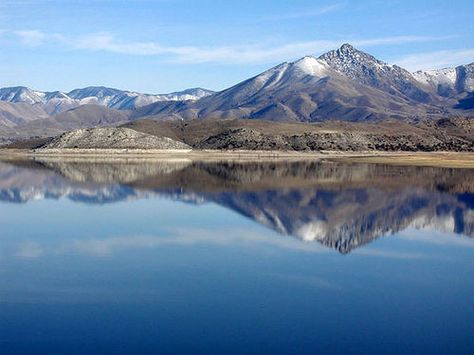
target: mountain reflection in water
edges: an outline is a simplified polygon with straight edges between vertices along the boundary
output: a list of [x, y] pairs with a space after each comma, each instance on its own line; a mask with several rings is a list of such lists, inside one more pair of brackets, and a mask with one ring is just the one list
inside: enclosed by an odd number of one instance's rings
[[346, 164], [331, 162], [304, 161], [238, 162], [198, 162], [185, 160], [152, 162], [146, 161], [115, 162], [65, 161], [54, 159], [0, 162], [0, 201], [12, 203], [26, 203], [33, 200], [68, 198], [74, 201], [91, 204], [103, 204], [135, 199], [156, 198], [167, 198], [197, 204], [211, 202], [228, 208], [284, 235], [290, 235], [308, 242], [316, 241], [345, 254], [377, 238], [411, 228], [426, 228], [474, 237], [474, 170], [425, 167], [407, 167], [371, 164]]

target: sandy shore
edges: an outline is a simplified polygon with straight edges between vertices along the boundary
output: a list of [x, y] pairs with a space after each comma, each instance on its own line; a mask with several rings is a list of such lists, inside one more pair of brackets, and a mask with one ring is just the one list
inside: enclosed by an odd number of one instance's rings
[[250, 161], [263, 160], [323, 160], [350, 163], [371, 163], [418, 166], [432, 166], [458, 168], [474, 168], [474, 153], [456, 152], [381, 152], [347, 152], [335, 151], [313, 152], [279, 151], [252, 151], [236, 150], [230, 151], [208, 150], [141, 150], [119, 149], [60, 149], [39, 151], [8, 149], [0, 149], [0, 160], [37, 159], [78, 161], [145, 161], [178, 160], [212, 161], [227, 160], [246, 160]]

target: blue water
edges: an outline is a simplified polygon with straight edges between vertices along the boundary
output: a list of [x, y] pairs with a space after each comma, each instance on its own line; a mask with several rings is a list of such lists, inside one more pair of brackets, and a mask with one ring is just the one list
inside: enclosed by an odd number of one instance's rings
[[[474, 204], [469, 186], [470, 172], [448, 169], [406, 171], [417, 181], [396, 185], [391, 179], [399, 179], [401, 167], [372, 171], [364, 182], [354, 181], [367, 167], [330, 167], [324, 177], [353, 170], [351, 178], [339, 178], [337, 186], [321, 184], [320, 177], [305, 186], [281, 186], [282, 176], [267, 179], [265, 186], [254, 187], [249, 179], [230, 177], [226, 168], [217, 175], [227, 182], [214, 184], [212, 189], [190, 180], [197, 174], [182, 174], [163, 185], [163, 174], [153, 175], [154, 183], [144, 183], [140, 175], [126, 181], [93, 181], [70, 173], [76, 166], [25, 166], [21, 164], [1, 163], [0, 175], [0, 354], [33, 354], [280, 353], [397, 353], [473, 353], [474, 319]], [[421, 174], [433, 175], [433, 183], [418, 182], [415, 177]], [[322, 225], [337, 226], [329, 232], [322, 231]], [[357, 245], [347, 244], [357, 236]], [[384, 184], [375, 183], [382, 176]]]

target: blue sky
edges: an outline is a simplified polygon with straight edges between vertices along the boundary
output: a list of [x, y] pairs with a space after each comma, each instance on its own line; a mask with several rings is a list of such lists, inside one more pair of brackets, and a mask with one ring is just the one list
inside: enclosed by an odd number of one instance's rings
[[445, 1], [388, 1], [370, 0], [356, 1], [276, 0], [272, 1], [148, 0], [0, 0], [0, 87], [24, 85], [41, 90], [67, 90], [92, 85], [101, 85], [150, 93], [163, 93], [199, 86], [215, 90], [223, 89], [284, 61], [291, 61], [308, 54], [318, 55], [345, 42], [349, 42], [389, 63], [396, 63], [411, 70], [444, 67], [474, 62], [474, 4], [473, 0]]

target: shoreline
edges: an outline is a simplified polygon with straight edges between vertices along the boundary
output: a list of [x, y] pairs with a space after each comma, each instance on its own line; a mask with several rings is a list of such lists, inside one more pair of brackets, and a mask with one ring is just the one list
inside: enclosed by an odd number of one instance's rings
[[40, 151], [21, 149], [0, 149], [0, 161], [17, 160], [43, 160], [88, 161], [100, 162], [113, 161], [124, 161], [128, 162], [139, 161], [181, 160], [198, 161], [262, 161], [285, 160], [315, 160], [350, 163], [364, 163], [419, 166], [445, 167], [452, 168], [474, 168], [474, 152], [400, 152], [374, 151], [320, 151], [316, 152], [286, 151], [222, 150], [161, 150], [139, 149], [55, 149]]

